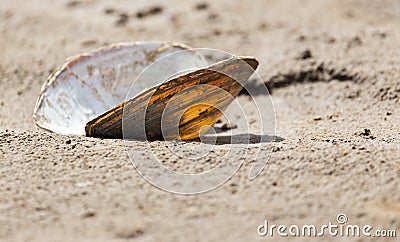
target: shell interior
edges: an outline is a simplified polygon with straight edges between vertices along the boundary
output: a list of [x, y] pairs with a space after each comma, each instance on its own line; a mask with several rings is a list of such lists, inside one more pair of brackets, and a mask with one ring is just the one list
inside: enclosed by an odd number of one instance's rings
[[[43, 86], [41, 93], [34, 110], [34, 120], [38, 126], [56, 133], [66, 134], [85, 135], [85, 124], [94, 118], [125, 101], [127, 93], [132, 83], [141, 72], [150, 64], [160, 58], [175, 52], [190, 49], [189, 47], [179, 44], [159, 42], [135, 42], [133, 43], [123, 43], [101, 48], [90, 53], [83, 54], [70, 58], [66, 63], [50, 76]], [[201, 68], [207, 66], [205, 58], [194, 51], [186, 51], [181, 54], [162, 59], [165, 63], [155, 72], [146, 72], [147, 77], [138, 79], [139, 83], [135, 83], [136, 90], [131, 90], [130, 95], [136, 95], [165, 81], [165, 78], [185, 69]]]

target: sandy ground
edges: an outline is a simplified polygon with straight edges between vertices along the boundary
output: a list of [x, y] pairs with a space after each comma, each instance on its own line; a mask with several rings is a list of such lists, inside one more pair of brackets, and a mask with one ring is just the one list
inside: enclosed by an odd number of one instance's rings
[[[274, 224], [324, 224], [335, 221], [338, 213], [345, 213], [352, 224], [369, 224], [382, 229], [395, 229], [400, 236], [400, 18], [400, 3], [396, 1], [351, 0], [335, 1], [304, 0], [234, 1], [87, 1], [1, 0], [0, 5], [0, 190], [0, 241], [214, 241], [247, 241], [268, 240], [257, 235], [257, 226], [267, 220]], [[160, 40], [180, 42], [196, 47], [216, 48], [236, 54], [257, 56], [261, 63], [258, 72], [270, 88], [277, 115], [277, 135], [283, 139], [275, 144], [271, 158], [262, 174], [253, 181], [248, 181], [249, 160], [233, 178], [216, 190], [196, 196], [173, 195], [157, 189], [145, 181], [133, 168], [120, 140], [104, 140], [75, 136], [65, 136], [49, 133], [35, 126], [32, 119], [33, 108], [42, 84], [50, 73], [69, 56], [110, 43], [133, 40]], [[172, 156], [168, 163], [175, 169], [185, 166]], [[159, 5], [162, 11], [149, 14], [142, 10]], [[221, 157], [214, 153], [208, 163], [217, 163]], [[345, 238], [324, 237], [325, 241], [337, 241]], [[228, 149], [236, 144], [219, 145], [220, 150]], [[136, 142], [137, 150], [146, 146], [143, 142]], [[353, 241], [363, 241], [367, 238], [357, 238]], [[274, 241], [288, 239], [274, 237]]]

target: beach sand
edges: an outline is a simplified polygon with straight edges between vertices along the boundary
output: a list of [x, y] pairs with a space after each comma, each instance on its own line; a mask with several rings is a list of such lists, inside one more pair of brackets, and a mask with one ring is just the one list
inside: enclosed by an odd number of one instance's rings
[[[0, 4], [0, 189], [0, 241], [262, 241], [268, 239], [258, 235], [256, 228], [266, 220], [271, 224], [321, 225], [336, 221], [336, 216], [342, 212], [349, 218], [348, 224], [369, 225], [382, 229], [396, 229], [400, 237], [400, 3], [395, 0], [339, 0], [201, 1], [96, 1], [2, 0]], [[34, 124], [32, 116], [35, 103], [44, 81], [67, 57], [113, 43], [140, 40], [155, 40], [181, 42], [191, 46], [220, 49], [234, 54], [255, 56], [261, 61], [257, 72], [269, 87], [276, 114], [276, 135], [281, 138], [273, 143], [273, 152], [262, 174], [252, 181], [248, 179], [250, 160], [228, 181], [218, 188], [200, 195], [183, 196], [165, 192], [149, 184], [134, 169], [125, 150], [123, 141], [59, 135], [42, 130]], [[209, 161], [187, 168], [210, 167], [223, 159], [218, 154], [211, 154]], [[170, 156], [166, 162], [171, 168], [178, 170], [185, 166], [178, 157]], [[240, 144], [221, 144], [218, 149], [224, 151]], [[136, 142], [133, 149], [146, 149], [146, 142]], [[338, 241], [344, 238], [328, 236], [323, 241]], [[294, 239], [275, 236], [273, 241]], [[296, 241], [309, 241], [311, 238], [296, 238]], [[246, 103], [247, 97], [243, 95], [238, 98]], [[365, 241], [364, 236], [353, 241]], [[162, 142], [152, 142], [155, 147]]]

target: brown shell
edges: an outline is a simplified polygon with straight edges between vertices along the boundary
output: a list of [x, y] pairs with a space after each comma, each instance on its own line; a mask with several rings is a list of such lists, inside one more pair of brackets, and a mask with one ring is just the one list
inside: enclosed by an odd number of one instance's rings
[[[119, 105], [87, 123], [85, 128], [87, 136], [93, 137], [108, 138], [149, 139], [149, 140], [174, 139], [189, 140], [198, 138], [203, 127], [212, 125], [221, 117], [222, 113], [239, 93], [258, 65], [258, 61], [252, 57], [234, 57], [217, 63], [207, 68], [198, 70], [173, 79], [150, 89], [127, 101]], [[171, 134], [164, 138], [161, 128], [161, 119], [164, 111], [169, 101], [178, 93], [183, 95], [179, 96], [179, 105], [173, 107], [173, 112], [168, 112], [164, 114], [163, 119], [167, 120], [179, 120], [179, 122], [167, 124], [167, 126], [174, 127], [180, 132], [176, 134]], [[214, 86], [230, 94], [229, 96], [220, 94], [220, 92], [208, 91], [207, 85]]]

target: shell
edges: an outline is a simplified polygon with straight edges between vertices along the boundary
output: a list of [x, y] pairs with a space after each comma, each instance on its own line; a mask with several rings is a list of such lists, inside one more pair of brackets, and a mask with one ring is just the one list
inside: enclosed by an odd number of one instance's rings
[[[92, 120], [86, 126], [86, 136], [106, 138], [151, 139], [174, 139], [189, 140], [198, 138], [203, 127], [211, 127], [221, 116], [223, 112], [239, 93], [258, 65], [258, 61], [252, 57], [233, 57], [205, 68], [175, 78], [152, 88], [121, 104]], [[172, 109], [167, 110], [163, 116], [164, 111], [171, 101]], [[163, 127], [161, 122], [166, 122]]]
[[[146, 67], [157, 59], [177, 51], [187, 50], [191, 48], [182, 44], [159, 42], [134, 42], [132, 43], [123, 43], [101, 48], [89, 53], [85, 53], [71, 58], [61, 67], [52, 74], [44, 84], [34, 110], [34, 120], [39, 127], [56, 133], [85, 135], [85, 123], [125, 101], [127, 93], [133, 81]], [[163, 64], [164, 68], [147, 74], [146, 82], [137, 83], [137, 90], [132, 91], [137, 94], [147, 89], [161, 84], [166, 76], [170, 76], [183, 69], [207, 67], [206, 59], [193, 51], [185, 51], [184, 54], [174, 55]]]

